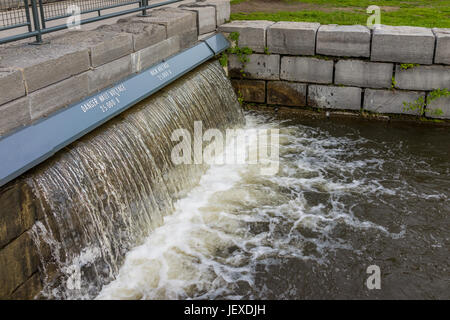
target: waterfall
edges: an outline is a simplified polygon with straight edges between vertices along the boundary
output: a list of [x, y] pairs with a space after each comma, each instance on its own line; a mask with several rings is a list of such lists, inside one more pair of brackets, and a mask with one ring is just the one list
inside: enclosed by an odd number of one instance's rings
[[143, 241], [154, 228], [161, 225], [165, 216], [172, 214], [174, 202], [195, 186], [206, 169], [206, 165], [174, 165], [171, 160], [171, 151], [178, 142], [170, 140], [174, 129], [187, 129], [194, 138], [194, 121], [201, 121], [204, 129], [215, 128], [222, 130], [242, 125], [244, 120], [242, 111], [229, 81], [217, 61], [205, 64], [171, 85], [122, 114], [63, 150], [27, 174], [26, 181], [31, 187], [36, 198], [40, 200], [38, 220], [33, 227], [33, 237], [39, 252], [41, 263], [40, 271], [44, 279], [44, 289], [41, 294], [44, 298], [63, 299], [87, 299], [95, 297], [103, 285], [115, 278], [128, 250]]

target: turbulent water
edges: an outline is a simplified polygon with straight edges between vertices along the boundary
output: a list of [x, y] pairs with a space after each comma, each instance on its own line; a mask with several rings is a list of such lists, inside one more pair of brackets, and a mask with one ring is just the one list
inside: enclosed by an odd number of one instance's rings
[[[448, 255], [450, 244], [450, 136], [447, 128], [440, 128], [390, 124], [303, 119], [285, 120], [261, 113], [249, 112], [244, 117], [230, 83], [217, 63], [209, 63], [67, 148], [28, 176], [28, 180], [41, 204], [38, 223], [33, 227], [35, 242], [40, 247], [41, 273], [45, 278], [44, 298], [88, 299], [241, 299], [408, 298], [450, 298], [450, 264]], [[246, 133], [261, 129], [279, 129], [279, 172], [274, 175], [261, 175], [263, 164], [174, 165], [169, 156], [175, 145], [170, 136], [176, 128], [185, 128], [195, 137], [194, 123], [200, 119], [205, 129], [216, 128], [220, 131], [240, 126]], [[381, 271], [381, 290], [369, 290], [366, 285], [367, 267], [377, 265]], [[248, 145], [238, 145], [238, 155], [258, 145], [251, 138]], [[235, 151], [230, 143], [224, 153]]]
[[[246, 115], [246, 129], [280, 128], [280, 169], [278, 175], [262, 176], [257, 165], [212, 165], [195, 188], [176, 203], [174, 215], [164, 217], [164, 224], [153, 231], [142, 244], [129, 252], [115, 280], [104, 286], [97, 299], [272, 299], [401, 298], [450, 299], [450, 154], [450, 136], [447, 128], [440, 128], [361, 122], [310, 120], [287, 121], [252, 112]], [[366, 285], [367, 267], [377, 265], [381, 271], [381, 289], [369, 290]]]

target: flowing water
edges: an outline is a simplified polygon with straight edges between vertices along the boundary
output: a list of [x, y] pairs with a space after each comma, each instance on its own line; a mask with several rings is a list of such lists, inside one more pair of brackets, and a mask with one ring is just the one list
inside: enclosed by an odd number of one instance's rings
[[45, 287], [42, 293], [43, 298], [83, 299], [94, 298], [104, 283], [112, 280], [116, 275], [125, 255], [133, 246], [142, 243], [151, 230], [163, 223], [163, 217], [173, 212], [175, 202], [195, 186], [206, 169], [206, 165], [174, 165], [171, 160], [171, 151], [178, 142], [172, 139], [173, 130], [183, 128], [194, 138], [200, 134], [194, 131], [194, 121], [201, 120], [205, 129], [214, 128], [222, 129], [244, 125], [243, 113], [229, 81], [217, 62], [204, 65], [154, 96], [144, 101], [64, 150], [32, 172], [27, 179], [41, 203], [41, 217], [33, 228], [34, 239], [38, 247], [41, 260], [41, 272], [44, 276]]
[[[280, 170], [276, 176], [262, 176], [256, 165], [215, 165], [208, 170], [196, 188], [175, 204], [175, 213], [165, 219], [164, 224], [149, 235], [144, 244], [129, 252], [116, 280], [104, 287], [98, 299], [249, 299], [424, 298], [450, 298], [450, 155], [450, 136], [447, 128], [386, 125], [378, 123], [317, 120], [278, 120], [264, 114], [251, 112], [246, 115], [246, 130], [271, 127], [280, 129]], [[367, 269], [371, 265], [379, 266], [382, 274], [381, 290], [369, 290], [366, 285]]]
[[[217, 63], [206, 65], [158, 95], [138, 105], [121, 117], [73, 145], [30, 176], [29, 182], [42, 202], [43, 216], [34, 228], [36, 242], [41, 247], [42, 271], [48, 278], [42, 295], [47, 298], [150, 299], [218, 299], [429, 298], [450, 298], [450, 155], [450, 136], [446, 128], [388, 124], [305, 119], [287, 120], [259, 112], [247, 112], [244, 119], [231, 86]], [[176, 143], [169, 138], [175, 128], [187, 128], [194, 133], [194, 120], [202, 120], [205, 128], [225, 129], [240, 126], [247, 132], [257, 129], [279, 129], [279, 172], [274, 175], [261, 175], [261, 164], [196, 165], [173, 166], [169, 153]], [[372, 264], [381, 268], [381, 290], [370, 290], [366, 287], [367, 269]], [[245, 154], [247, 146], [241, 144], [239, 152]]]

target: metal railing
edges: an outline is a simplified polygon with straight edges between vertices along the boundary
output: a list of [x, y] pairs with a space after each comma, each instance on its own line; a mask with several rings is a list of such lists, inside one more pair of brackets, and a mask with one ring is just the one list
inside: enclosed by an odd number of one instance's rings
[[[53, 32], [69, 28], [67, 21], [69, 17], [79, 15], [79, 24], [81, 25], [137, 12], [141, 11], [143, 16], [147, 15], [147, 10], [158, 7], [182, 1], [184, 0], [168, 0], [149, 4], [149, 0], [0, 0], [0, 44], [35, 37], [35, 44], [42, 43], [42, 35]], [[96, 16], [83, 18], [83, 15], [91, 14], [96, 12]], [[127, 6], [129, 8], [119, 8]], [[16, 31], [11, 36], [12, 31]], [[52, 26], [47, 25], [51, 22]], [[106, 13], [103, 11], [111, 11]]]

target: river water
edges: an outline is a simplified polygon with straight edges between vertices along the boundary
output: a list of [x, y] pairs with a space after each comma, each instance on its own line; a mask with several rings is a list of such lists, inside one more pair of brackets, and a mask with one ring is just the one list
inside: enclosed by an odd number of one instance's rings
[[[165, 217], [162, 225], [154, 229], [142, 244], [128, 252], [115, 280], [104, 286], [97, 299], [357, 299], [373, 298], [402, 299], [411, 298], [450, 299], [450, 136], [448, 128], [351, 120], [302, 119], [284, 120], [273, 115], [253, 111], [246, 113], [246, 129], [279, 128], [280, 166], [277, 175], [260, 175], [257, 164], [212, 165], [202, 177], [198, 185], [174, 204], [174, 213]], [[369, 290], [366, 284], [368, 266], [377, 265], [381, 271], [381, 289]]]

